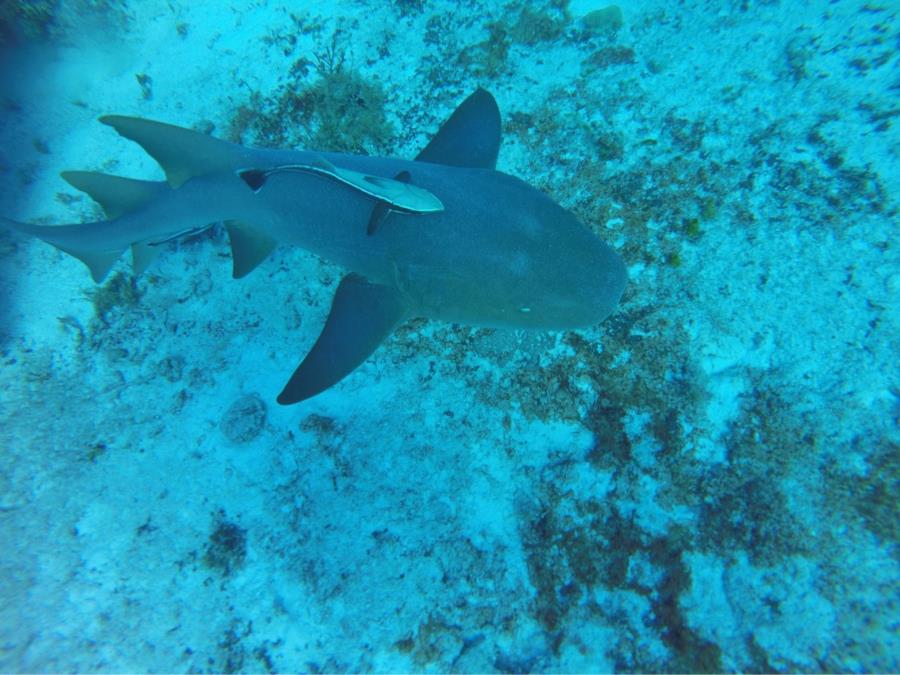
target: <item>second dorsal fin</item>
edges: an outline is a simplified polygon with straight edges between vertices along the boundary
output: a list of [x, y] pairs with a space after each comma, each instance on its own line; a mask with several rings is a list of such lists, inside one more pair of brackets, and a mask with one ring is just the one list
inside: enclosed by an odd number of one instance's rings
[[243, 150], [238, 146], [193, 130], [140, 118], [114, 115], [100, 117], [101, 122], [111, 126], [122, 136], [136, 142], [159, 163], [165, 172], [169, 184], [175, 189], [191, 178], [230, 168], [238, 161]]

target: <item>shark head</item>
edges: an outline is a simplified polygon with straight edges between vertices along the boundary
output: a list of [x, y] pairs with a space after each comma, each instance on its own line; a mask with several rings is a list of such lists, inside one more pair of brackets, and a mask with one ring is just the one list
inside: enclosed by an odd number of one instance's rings
[[540, 193], [529, 209], [518, 216], [525, 221], [519, 230], [527, 241], [513, 253], [513, 267], [519, 274], [519, 293], [525, 293], [517, 310], [519, 322], [523, 327], [566, 330], [593, 326], [608, 316], [616, 308], [627, 281], [627, 273], [623, 261], [615, 251], [595, 235], [572, 214]]
[[508, 313], [517, 312], [516, 324], [523, 327], [557, 330], [568, 330], [593, 326], [611, 314], [621, 298], [627, 279], [625, 265], [615, 251], [598, 239], [572, 215], [560, 209], [549, 222], [540, 228], [541, 233], [564, 230], [570, 234], [564, 242], [557, 236], [545, 241], [539, 234], [535, 242], [551, 255], [539, 256], [518, 256], [522, 271], [520, 288], [527, 294], [516, 307], [507, 307]]
[[[439, 218], [462, 220], [462, 213], [474, 224], [462, 233], [455, 227], [415, 227], [413, 236], [396, 237], [391, 243], [398, 259], [407, 262], [398, 266], [397, 281], [414, 308], [412, 313], [456, 322], [503, 327], [567, 330], [594, 326], [614, 310], [627, 281], [626, 269], [618, 254], [573, 215], [545, 195], [517, 178], [496, 171], [472, 173], [467, 179], [468, 188], [446, 196], [446, 213]], [[484, 195], [483, 199], [472, 200], [472, 194]]]

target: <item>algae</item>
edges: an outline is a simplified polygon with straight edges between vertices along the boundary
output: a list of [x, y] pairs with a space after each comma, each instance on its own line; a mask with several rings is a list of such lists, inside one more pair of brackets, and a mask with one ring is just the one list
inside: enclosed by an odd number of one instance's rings
[[599, 35], [609, 37], [614, 37], [623, 26], [624, 22], [623, 14], [620, 7], [616, 5], [611, 5], [590, 12], [581, 18], [581, 24], [588, 32]]
[[227, 520], [225, 512], [221, 510], [214, 516], [214, 526], [208, 540], [202, 561], [204, 565], [211, 569], [216, 570], [224, 576], [229, 576], [243, 566], [246, 556], [246, 530]]
[[117, 308], [129, 308], [137, 305], [143, 293], [137, 287], [136, 279], [132, 276], [119, 272], [113, 275], [104, 285], [87, 291], [87, 295], [93, 304], [95, 314], [104, 324], [108, 324], [108, 316], [111, 311]]
[[487, 23], [488, 36], [486, 40], [461, 50], [457, 58], [458, 63], [474, 74], [490, 78], [494, 78], [505, 72], [508, 68], [508, 56], [512, 42], [509, 32], [509, 27], [501, 21], [496, 21]]
[[330, 43], [316, 54], [314, 63], [304, 57], [295, 62], [294, 71], [299, 76], [313, 68], [317, 77], [312, 83], [304, 84], [298, 80], [283, 86], [270, 98], [258, 92], [251, 94], [249, 103], [238, 107], [229, 125], [229, 139], [241, 143], [248, 132], [255, 143], [268, 147], [300, 146], [311, 149], [362, 154], [378, 153], [386, 150], [394, 131], [385, 114], [386, 93], [380, 83], [366, 78], [357, 70], [347, 65], [346, 54], [340, 43], [340, 32], [335, 32]]
[[244, 396], [235, 401], [226, 412], [221, 423], [222, 432], [229, 441], [236, 444], [245, 444], [253, 440], [261, 434], [264, 429], [267, 415], [267, 408], [265, 403], [258, 394], [253, 393]]
[[520, 13], [516, 21], [509, 29], [509, 36], [514, 42], [532, 47], [543, 42], [550, 42], [558, 40], [564, 35], [567, 24], [565, 14], [554, 16], [547, 12], [537, 10], [527, 4]]

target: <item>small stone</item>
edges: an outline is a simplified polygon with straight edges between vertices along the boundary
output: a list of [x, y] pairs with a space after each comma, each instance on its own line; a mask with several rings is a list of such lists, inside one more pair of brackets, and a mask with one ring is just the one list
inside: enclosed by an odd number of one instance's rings
[[265, 424], [267, 411], [265, 403], [257, 394], [253, 393], [245, 396], [234, 402], [225, 414], [221, 424], [222, 432], [233, 443], [246, 443], [256, 438], [262, 431]]
[[180, 381], [182, 377], [185, 365], [185, 358], [179, 355], [164, 358], [158, 365], [158, 371], [160, 375], [170, 383], [174, 383]]

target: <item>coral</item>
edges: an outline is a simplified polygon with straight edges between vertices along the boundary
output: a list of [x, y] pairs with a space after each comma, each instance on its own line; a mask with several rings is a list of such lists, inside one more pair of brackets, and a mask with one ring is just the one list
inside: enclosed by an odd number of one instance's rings
[[[517, 14], [515, 22], [501, 19], [485, 23], [488, 34], [487, 39], [458, 51], [457, 62], [473, 74], [494, 78], [508, 70], [508, 59], [511, 46], [515, 43], [533, 47], [543, 42], [555, 41], [563, 37], [567, 24], [567, 18], [564, 12], [557, 12], [557, 16], [527, 5]], [[438, 39], [434, 31], [436, 24], [431, 25], [430, 40]]]
[[840, 514], [842, 521], [861, 519], [866, 529], [875, 535], [882, 544], [889, 547], [894, 559], [900, 559], [900, 522], [897, 517], [897, 505], [900, 501], [900, 442], [886, 438], [877, 439], [870, 447], [865, 447], [867, 441], [862, 437], [856, 437], [851, 444], [853, 452], [865, 452], [867, 468], [864, 475], [842, 472], [837, 465], [827, 465], [824, 469], [828, 491], [828, 500]]
[[398, 11], [401, 17], [414, 16], [422, 13], [425, 5], [425, 0], [394, 0], [393, 5]]
[[632, 48], [619, 46], [610, 46], [597, 49], [587, 60], [587, 65], [597, 68], [607, 68], [613, 66], [634, 64], [636, 60], [635, 52]]
[[623, 158], [624, 154], [624, 142], [622, 134], [611, 132], [602, 132], [596, 137], [595, 142], [597, 150], [597, 158], [602, 161], [619, 160]]
[[184, 357], [179, 355], [165, 357], [158, 365], [158, 373], [166, 380], [171, 383], [179, 382], [182, 378], [186, 363]]
[[564, 15], [555, 17], [548, 13], [539, 11], [530, 6], [525, 5], [517, 20], [509, 30], [509, 36], [515, 42], [530, 46], [534, 46], [542, 42], [558, 40], [564, 34], [567, 22]]
[[[577, 612], [598, 591], [612, 593], [630, 592], [648, 598], [651, 611], [642, 622], [656, 629], [658, 638], [670, 649], [670, 660], [662, 662], [638, 650], [632, 652], [627, 640], [616, 646], [616, 660], [623, 670], [626, 663], [631, 670], [695, 672], [720, 672], [722, 668], [720, 648], [695, 634], [679, 607], [679, 595], [691, 585], [689, 569], [683, 557], [689, 542], [683, 531], [675, 527], [666, 537], [652, 537], [638, 527], [632, 518], [623, 517], [610, 503], [581, 498], [571, 491], [565, 491], [566, 472], [578, 470], [574, 464], [557, 466], [547, 472], [557, 474], [544, 483], [541, 505], [523, 516], [522, 536], [529, 576], [536, 592], [531, 612], [549, 635], [550, 647], [556, 652], [567, 638], [567, 617]], [[644, 625], [629, 628], [627, 614], [620, 619], [610, 617], [624, 634], [637, 630], [646, 630]], [[655, 573], [642, 576], [633, 572], [633, 563], [638, 560]]]

